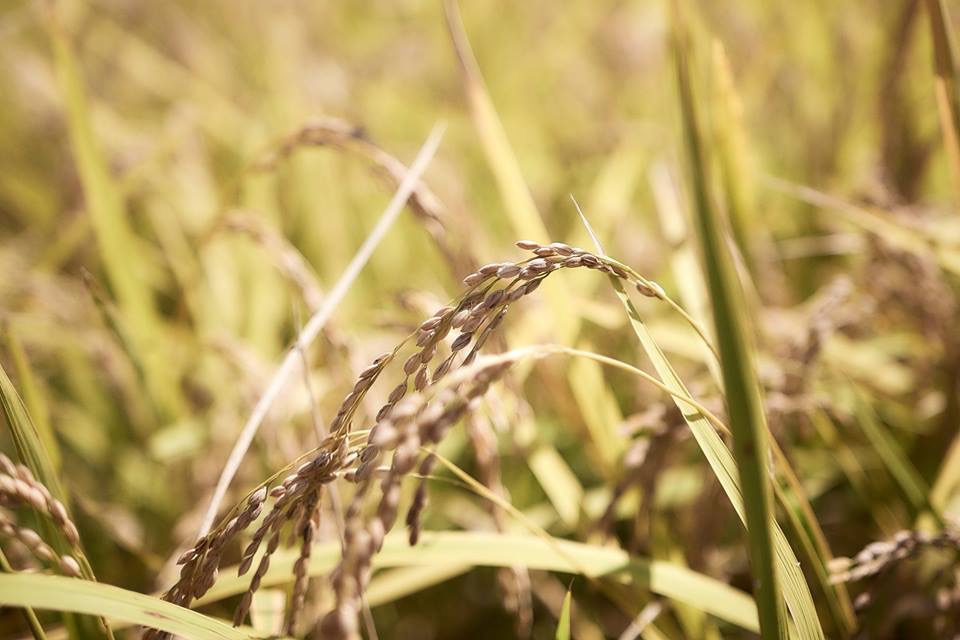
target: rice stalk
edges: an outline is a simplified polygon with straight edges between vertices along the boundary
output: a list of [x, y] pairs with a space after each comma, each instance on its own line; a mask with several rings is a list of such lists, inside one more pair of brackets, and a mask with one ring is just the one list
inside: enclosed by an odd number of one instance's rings
[[15, 465], [4, 455], [0, 453], [0, 506], [10, 509], [30, 507], [36, 513], [47, 519], [69, 545], [69, 553], [59, 554], [38, 534], [30, 528], [18, 526], [14, 518], [0, 511], [0, 535], [18, 541], [27, 548], [36, 559], [42, 563], [53, 567], [71, 577], [82, 578], [83, 574], [78, 558], [83, 558], [78, 531], [62, 502], [54, 498], [47, 487], [36, 480], [28, 468], [23, 465]]
[[773, 544], [774, 520], [772, 494], [767, 471], [768, 460], [767, 427], [747, 336], [748, 332], [742, 305], [743, 292], [726, 243], [723, 222], [712, 202], [703, 137], [690, 77], [688, 37], [677, 8], [674, 4], [674, 46], [682, 115], [695, 204], [694, 213], [712, 307], [724, 384], [724, 391], [733, 434], [733, 451], [743, 495], [755, 595], [760, 613], [761, 631], [764, 638], [786, 638], [788, 632]]

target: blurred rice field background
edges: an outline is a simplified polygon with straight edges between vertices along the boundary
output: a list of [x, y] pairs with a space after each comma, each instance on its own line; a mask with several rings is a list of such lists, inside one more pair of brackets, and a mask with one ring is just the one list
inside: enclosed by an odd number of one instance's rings
[[[336, 2], [8, 0], [0, 6], [0, 357], [5, 421], [0, 448], [49, 491], [38, 507], [11, 466], [0, 491], [0, 637], [132, 637], [140, 623], [187, 637], [334, 637], [317, 624], [347, 606], [331, 586], [348, 504], [374, 513], [377, 500], [354, 499], [356, 483], [339, 475], [316, 509], [306, 601], [293, 621], [283, 613], [298, 606], [291, 568], [301, 545], [285, 543], [236, 632], [227, 626], [250, 581], [233, 576], [250, 531], [223, 547], [220, 580], [184, 617], [158, 598], [178, 580], [177, 556], [193, 547], [231, 451], [305, 324], [334, 300], [319, 336], [301, 351], [220, 502], [219, 516], [319, 444], [365, 367], [471, 288], [460, 282], [482, 265], [529, 259], [517, 240], [565, 243], [627, 267], [632, 299], [590, 269], [567, 268], [515, 303], [483, 350], [487, 355], [554, 344], [507, 359], [512, 366], [436, 444], [437, 459], [402, 480], [401, 518], [422, 485], [430, 501], [415, 520], [421, 544], [407, 546], [400, 521], [373, 565], [352, 636], [391, 638], [744, 638], [951, 638], [960, 634], [957, 514], [960, 509], [960, 334], [956, 326], [960, 264], [960, 89], [953, 36], [960, 5], [944, 0], [764, 2], [629, 1], [492, 3], [467, 0]], [[340, 280], [439, 122], [444, 135], [412, 197], [353, 281]], [[398, 380], [406, 350], [360, 403], [352, 429], [369, 429]], [[76, 570], [44, 559], [26, 528], [78, 563]], [[51, 501], [61, 501], [80, 535], [74, 545]], [[594, 269], [625, 279], [603, 260]], [[573, 195], [603, 249], [581, 221]], [[558, 265], [571, 254], [542, 252]]]

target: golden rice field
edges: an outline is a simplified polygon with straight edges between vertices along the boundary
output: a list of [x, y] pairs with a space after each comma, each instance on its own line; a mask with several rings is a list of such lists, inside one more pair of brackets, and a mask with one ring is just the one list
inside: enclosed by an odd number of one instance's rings
[[0, 638], [146, 640], [546, 638], [588, 640], [959, 638], [960, 632], [960, 76], [956, 39], [960, 4], [943, 0], [769, 2], [678, 0], [495, 3], [466, 0], [343, 2], [9, 0], [0, 11]]

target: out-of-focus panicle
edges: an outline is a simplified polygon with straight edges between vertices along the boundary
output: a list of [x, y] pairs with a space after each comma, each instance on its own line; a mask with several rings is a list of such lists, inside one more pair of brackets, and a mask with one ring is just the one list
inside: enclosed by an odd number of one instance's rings
[[902, 561], [911, 558], [926, 549], [953, 549], [960, 552], [960, 530], [952, 527], [933, 534], [920, 531], [903, 530], [894, 535], [892, 539], [870, 543], [852, 558], [844, 557], [835, 557], [828, 567], [833, 583], [858, 581], [881, 573]]
[[[83, 575], [77, 558], [81, 556], [79, 532], [63, 504], [53, 496], [45, 485], [36, 480], [29, 468], [21, 464], [15, 464], [5, 455], [0, 452], [0, 527], [0, 537], [19, 541], [42, 564], [69, 576], [79, 578]], [[51, 521], [60, 531], [71, 548], [71, 553], [59, 555], [36, 531], [18, 525], [12, 514], [4, 510], [29, 508]]]
[[[356, 155], [368, 162], [374, 172], [392, 191], [397, 188], [407, 172], [407, 167], [398, 159], [373, 142], [363, 129], [338, 118], [326, 117], [310, 121], [285, 137], [272, 149], [251, 166], [253, 171], [268, 171], [274, 169], [278, 163], [292, 155], [296, 150], [306, 147], [328, 147]], [[468, 246], [453, 246], [444, 209], [440, 200], [422, 180], [416, 186], [408, 202], [411, 209], [424, 226], [438, 250], [456, 274], [469, 272], [477, 263]]]

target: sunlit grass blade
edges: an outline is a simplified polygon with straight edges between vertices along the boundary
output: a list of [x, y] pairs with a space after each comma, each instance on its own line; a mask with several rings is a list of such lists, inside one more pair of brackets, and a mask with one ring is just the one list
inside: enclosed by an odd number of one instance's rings
[[474, 56], [455, 0], [445, 0], [444, 7], [448, 29], [453, 42], [465, 91], [479, 138], [515, 231], [522, 237], [546, 240], [549, 236], [532, 196], [523, 177], [520, 167], [486, 87], [478, 65]]
[[547, 444], [541, 444], [533, 449], [525, 458], [531, 471], [537, 479], [561, 520], [570, 527], [575, 527], [579, 519], [582, 499], [584, 490], [578, 478], [570, 468], [555, 447]]
[[281, 589], [263, 589], [254, 594], [250, 611], [251, 625], [255, 631], [267, 637], [279, 637], [282, 633], [286, 595]]
[[[22, 606], [24, 616], [30, 629], [31, 633], [36, 640], [46, 640], [47, 636], [44, 629], [32, 607]], [[0, 572], [7, 573], [13, 573], [13, 569], [9, 563], [4, 553], [0, 549]]]
[[[685, 554], [667, 518], [656, 518], [651, 523], [651, 554], [653, 558], [666, 561], [683, 566], [687, 566]], [[673, 608], [677, 620], [687, 637], [696, 638], [713, 638], [717, 636], [717, 630], [713, 620], [709, 619], [703, 612], [684, 604], [676, 603]], [[650, 605], [641, 610], [641, 618], [644, 612]]]
[[[628, 581], [635, 586], [643, 586], [658, 594], [687, 603], [749, 631], [758, 630], [755, 603], [743, 592], [706, 576], [672, 564], [635, 557], [618, 548], [553, 539], [549, 542], [532, 534], [501, 534], [482, 532], [440, 532], [424, 531], [417, 546], [410, 547], [403, 532], [389, 535], [380, 554], [373, 558], [374, 567], [440, 566], [488, 566], [501, 567], [524, 566], [531, 569], [577, 574], [584, 572], [589, 577]], [[223, 569], [223, 576], [197, 606], [221, 600], [246, 590], [248, 581], [236, 577], [236, 567]], [[265, 587], [289, 582], [297, 553], [289, 549], [276, 552], [262, 582]], [[315, 547], [308, 570], [311, 576], [325, 576], [339, 558], [339, 544], [325, 544]]]
[[692, 183], [694, 214], [711, 301], [730, 425], [733, 435], [733, 452], [743, 494], [751, 563], [762, 634], [766, 638], [787, 638], [787, 629], [773, 544], [774, 511], [767, 463], [769, 455], [766, 423], [750, 349], [742, 301], [742, 289], [727, 244], [722, 221], [712, 201], [700, 119], [695, 101], [689, 67], [687, 35], [675, 8], [674, 43], [682, 117]]
[[[598, 461], [601, 466], [600, 474], [609, 477], [615, 474], [619, 460], [623, 454], [626, 444], [624, 438], [617, 432], [617, 428], [624, 420], [615, 398], [603, 379], [602, 370], [597, 363], [584, 359], [578, 359], [570, 364], [569, 374], [576, 384], [571, 384], [571, 390], [579, 405], [587, 428], [598, 453]], [[581, 343], [580, 348], [586, 350], [592, 350], [588, 343]]]
[[114, 586], [59, 576], [36, 574], [0, 574], [0, 600], [5, 606], [26, 607], [99, 616], [162, 630], [192, 640], [249, 640], [250, 634], [240, 629], [235, 629], [223, 622], [150, 596], [125, 590]]
[[[725, 52], [719, 41], [714, 41], [712, 51], [712, 68], [718, 81], [716, 126], [713, 131], [718, 166], [722, 179], [723, 192], [732, 235], [741, 254], [749, 265], [754, 265], [747, 233], [748, 228], [754, 241], [771, 242], [765, 236], [765, 229], [755, 223], [753, 215], [753, 188], [746, 139], [743, 127], [740, 101]], [[798, 541], [828, 603], [834, 622], [845, 636], [855, 625], [852, 607], [844, 585], [830, 585], [825, 567], [832, 555], [801, 484], [775, 441], [771, 440], [770, 444], [779, 476], [783, 478], [784, 486], [774, 485], [777, 500], [783, 507], [789, 519], [791, 535]], [[743, 288], [733, 287], [740, 294], [735, 299], [740, 318], [748, 318], [760, 306], [745, 272], [748, 281], [742, 284], [754, 296], [748, 296]], [[706, 182], [706, 162], [704, 158], [700, 175], [705, 194], [709, 186]], [[730, 265], [735, 264], [736, 255], [730, 255]], [[703, 204], [703, 200], [695, 197], [695, 204]], [[713, 215], [720, 211], [715, 207], [711, 207]], [[713, 205], [707, 193], [707, 204]], [[696, 177], [698, 172], [694, 169], [690, 172]]]
[[[681, 300], [692, 316], [709, 331], [710, 321], [709, 302], [703, 277], [686, 226], [686, 217], [679, 188], [668, 166], [664, 163], [659, 163], [651, 169], [649, 179], [655, 200], [656, 210], [661, 226], [662, 232], [670, 247], [671, 270], [676, 281]], [[719, 386], [723, 383], [717, 358], [706, 344], [698, 344], [704, 355], [703, 360]], [[712, 343], [716, 341], [712, 336], [708, 336]]]
[[[516, 237], [547, 241], [550, 235], [524, 178], [521, 168], [487, 88], [469, 42], [456, 0], [444, 0], [444, 10], [448, 29], [457, 58], [458, 66], [473, 121], [489, 167], [493, 174], [511, 226]], [[579, 323], [579, 314], [570, 312], [567, 297], [547, 287], [545, 294], [552, 311], [551, 322], [562, 342], [571, 343], [577, 334]]]
[[556, 640], [570, 640], [571, 635], [570, 624], [570, 615], [572, 592], [569, 588], [563, 600], [560, 617], [558, 622], [555, 636]]

